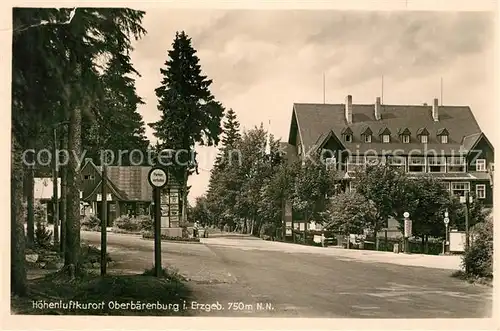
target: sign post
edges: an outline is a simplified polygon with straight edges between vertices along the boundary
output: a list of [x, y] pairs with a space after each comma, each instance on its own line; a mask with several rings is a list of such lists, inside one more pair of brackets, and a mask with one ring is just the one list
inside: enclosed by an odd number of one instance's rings
[[167, 170], [157, 166], [151, 169], [148, 174], [148, 180], [153, 189], [153, 198], [155, 210], [154, 215], [154, 243], [155, 265], [155, 276], [160, 278], [161, 274], [161, 204], [161, 189], [167, 184], [168, 180]]
[[406, 212], [403, 214], [404, 218], [404, 251], [405, 253], [409, 253], [410, 252], [409, 247], [409, 237], [411, 237], [412, 233], [412, 222], [409, 218], [409, 216], [410, 216], [408, 212]]
[[448, 227], [449, 223], [448, 212], [445, 212], [445, 216], [443, 221], [445, 225], [445, 241], [444, 252], [445, 254], [449, 252], [449, 232]]

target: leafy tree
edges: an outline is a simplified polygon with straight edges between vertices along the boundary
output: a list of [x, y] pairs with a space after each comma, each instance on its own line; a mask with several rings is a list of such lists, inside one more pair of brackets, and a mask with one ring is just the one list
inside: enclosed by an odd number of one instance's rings
[[[191, 40], [183, 30], [182, 32], [177, 32], [171, 50], [168, 51], [168, 59], [165, 63], [165, 68], [159, 69], [163, 77], [160, 87], [155, 90], [158, 100], [158, 110], [162, 113], [159, 121], [149, 124], [154, 129], [154, 134], [161, 142], [163, 146], [179, 151], [194, 151], [196, 143], [209, 146], [218, 144], [219, 136], [222, 132], [221, 123], [224, 109], [220, 103], [216, 101], [209, 88], [213, 81], [203, 75], [196, 51], [193, 47]], [[177, 154], [177, 159], [172, 170], [173, 175], [185, 186], [182, 193], [184, 203], [188, 197], [186, 188], [188, 177], [195, 167], [189, 153]], [[185, 211], [182, 216], [185, 222]]]
[[359, 193], [351, 192], [343, 193], [334, 196], [328, 206], [328, 218], [325, 224], [325, 229], [344, 235], [355, 234], [362, 234], [364, 229], [369, 229], [372, 225], [376, 216], [376, 210], [372, 202], [369, 201]]
[[372, 223], [370, 227], [374, 232], [377, 251], [379, 248], [378, 232], [384, 227], [386, 227], [390, 216], [397, 217], [407, 210], [406, 206], [411, 200], [411, 192], [406, 189], [407, 183], [407, 177], [404, 172], [388, 165], [370, 165], [363, 171], [358, 171], [354, 182], [356, 187], [356, 191], [372, 203], [376, 211], [375, 217], [372, 219]]
[[327, 203], [327, 195], [332, 195], [335, 193], [336, 173], [333, 169], [328, 169], [325, 164], [318, 155], [313, 155], [305, 160], [299, 167], [295, 178], [293, 196], [292, 197], [293, 208], [299, 213], [303, 215], [306, 222], [313, 220], [318, 223], [322, 224], [325, 219], [325, 214]]
[[195, 204], [192, 209], [191, 217], [193, 221], [195, 221], [199, 222], [204, 225], [205, 225], [209, 224], [211, 217], [210, 212], [208, 208], [208, 205], [206, 196], [201, 196], [196, 198], [195, 203]]
[[222, 226], [226, 224], [233, 225], [236, 212], [234, 209], [230, 213], [227, 208], [234, 208], [236, 197], [240, 190], [241, 181], [238, 175], [238, 169], [241, 155], [238, 152], [238, 147], [241, 142], [241, 135], [239, 131], [240, 124], [237, 120], [235, 112], [230, 108], [226, 114], [226, 120], [223, 126], [223, 135], [219, 152], [214, 165], [211, 171], [209, 183], [209, 189], [207, 193], [207, 203], [215, 222], [217, 226]]
[[278, 164], [274, 166], [273, 173], [262, 189], [261, 194], [261, 201], [259, 205], [259, 216], [268, 223], [270, 223], [273, 230], [281, 229], [282, 233], [280, 234], [283, 240], [285, 237], [284, 215], [285, 203], [291, 199], [293, 193], [295, 177], [297, 171], [296, 167], [298, 163], [289, 164], [286, 160], [282, 159]]
[[[127, 62], [125, 55], [131, 51], [129, 36], [140, 37], [145, 31], [140, 24], [144, 12], [119, 8], [40, 9], [28, 8], [15, 8], [14, 13], [13, 62], [13, 134], [20, 143], [21, 148], [26, 146], [25, 141], [29, 134], [29, 123], [36, 121], [40, 126], [65, 119], [69, 119], [68, 148], [72, 151], [67, 169], [67, 223], [65, 263], [69, 271], [78, 268], [80, 243], [79, 210], [80, 204], [79, 199], [80, 179], [78, 159], [81, 153], [81, 115], [93, 117], [92, 106], [103, 94], [104, 87], [100, 78], [100, 66], [97, 60], [107, 56], [111, 58], [118, 57], [123, 61]], [[13, 153], [19, 153], [22, 149], [15, 148]]]
[[408, 198], [405, 203], [398, 206], [399, 211], [394, 214], [400, 225], [401, 232], [404, 230], [404, 218], [402, 214], [406, 211], [410, 213], [410, 218], [412, 221], [412, 235], [421, 238], [422, 242], [422, 249], [427, 253], [427, 245], [429, 236], [434, 237], [445, 237], [445, 228], [443, 223], [444, 211], [448, 208], [451, 197], [441, 181], [431, 176], [426, 176], [417, 179], [407, 179], [406, 183], [401, 185], [405, 193]]

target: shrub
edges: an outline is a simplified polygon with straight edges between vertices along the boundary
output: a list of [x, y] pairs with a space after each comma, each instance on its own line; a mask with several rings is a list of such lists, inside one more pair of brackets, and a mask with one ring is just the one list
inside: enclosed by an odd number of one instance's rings
[[153, 219], [150, 216], [142, 215], [137, 218], [139, 222], [139, 226], [141, 231], [153, 231], [154, 223]]
[[135, 219], [125, 215], [121, 216], [115, 220], [114, 224], [117, 228], [128, 231], [133, 232], [139, 231], [140, 229], [140, 225], [139, 221]]
[[[101, 261], [101, 250], [95, 246], [89, 245], [84, 245], [86, 244], [82, 245], [81, 244], [80, 262], [81, 264], [92, 263], [100, 263]], [[112, 261], [112, 260], [107, 252], [106, 257], [106, 261], [108, 262]]]
[[[173, 241], [192, 242], [200, 242], [200, 239], [198, 238], [175, 237], [173, 237], [167, 236], [163, 234], [162, 233], [161, 238], [162, 240], [169, 241]], [[144, 232], [142, 235], [143, 239], [154, 239], [154, 233], [152, 232]]]
[[484, 277], [489, 278], [493, 277], [493, 221], [491, 218], [483, 222], [476, 224], [471, 230], [473, 240], [472, 240], [469, 248], [463, 254], [462, 264], [469, 276]]
[[82, 230], [91, 231], [100, 231], [101, 221], [101, 220], [94, 215], [87, 215], [89, 216], [85, 216], [81, 222], [81, 228]]
[[40, 248], [44, 248], [48, 249], [51, 245], [52, 233], [47, 227], [48, 221], [47, 223], [46, 210], [46, 206], [39, 203], [35, 203], [34, 207], [35, 237], [35, 242], [36, 246]]

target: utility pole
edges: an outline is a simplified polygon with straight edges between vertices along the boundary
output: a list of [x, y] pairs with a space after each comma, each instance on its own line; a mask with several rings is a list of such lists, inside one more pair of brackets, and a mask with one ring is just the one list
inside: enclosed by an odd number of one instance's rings
[[101, 191], [102, 201], [101, 230], [101, 275], [106, 275], [107, 263], [107, 257], [106, 259], [107, 251], [107, 168], [107, 160], [102, 163], [102, 177], [101, 186], [102, 184]]
[[[60, 227], [60, 249], [61, 255], [62, 257], [66, 248], [66, 229], [67, 207], [67, 184], [66, 186], [67, 180], [67, 165], [63, 165], [61, 168], [61, 205], [60, 220], [61, 218]], [[64, 151], [68, 151], [67, 129], [65, 125], [63, 128], [62, 141], [62, 148]]]

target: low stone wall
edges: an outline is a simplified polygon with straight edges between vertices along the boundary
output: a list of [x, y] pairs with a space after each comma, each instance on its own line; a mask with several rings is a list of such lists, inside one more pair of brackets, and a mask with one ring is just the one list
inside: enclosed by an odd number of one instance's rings
[[168, 237], [182, 237], [182, 228], [178, 227], [180, 228], [162, 228], [161, 230], [161, 234]]

